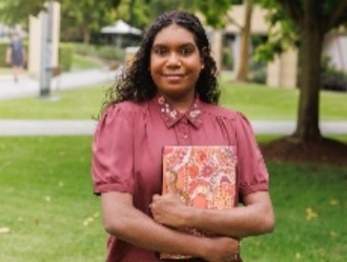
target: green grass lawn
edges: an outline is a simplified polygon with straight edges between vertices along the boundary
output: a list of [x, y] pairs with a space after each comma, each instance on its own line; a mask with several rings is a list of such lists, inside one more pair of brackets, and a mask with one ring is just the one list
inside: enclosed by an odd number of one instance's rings
[[[54, 94], [60, 98], [54, 102], [36, 97], [16, 99], [1, 101], [0, 106], [0, 118], [8, 119], [12, 118], [17, 119], [89, 119], [97, 114], [104, 96], [104, 91], [108, 86], [101, 84], [83, 88], [85, 89], [66, 90]], [[222, 77], [221, 86], [222, 93], [221, 100], [221, 104], [227, 107], [233, 108], [242, 112], [252, 120], [296, 120], [298, 96], [298, 90], [294, 89], [290, 89], [270, 88], [262, 85], [233, 83], [229, 77]], [[321, 92], [321, 104], [320, 108], [321, 120], [347, 120], [347, 93], [327, 92]]]
[[[268, 120], [295, 120], [297, 115], [298, 97], [299, 93], [297, 89], [279, 88], [271, 88], [263, 85], [253, 84], [243, 84], [234, 82], [226, 75], [222, 75], [222, 80], [220, 85], [222, 93], [221, 102], [225, 106], [237, 109], [252, 119]], [[347, 120], [347, 93], [322, 91], [320, 97], [320, 111], [322, 120]]]
[[321, 165], [298, 165], [269, 162], [268, 166], [271, 176], [271, 193], [276, 215], [276, 228], [273, 234], [255, 238], [249, 238], [244, 241], [243, 248], [245, 255], [245, 261], [261, 261], [266, 262], [279, 261], [283, 262], [302, 261], [308, 262], [312, 261], [322, 261], [341, 262], [346, 260], [347, 246], [347, 228], [344, 221], [347, 214], [346, 188], [347, 184], [347, 168], [332, 167]]
[[[0, 145], [0, 251], [0, 261], [25, 262], [49, 261], [54, 262], [87, 262], [104, 261], [104, 256], [106, 236], [101, 224], [99, 199], [92, 195], [92, 186], [90, 176], [90, 149], [91, 137], [25, 137], [1, 138]], [[347, 229], [346, 225], [347, 207], [347, 167], [341, 167], [322, 165], [303, 165], [268, 162], [268, 168], [271, 175], [271, 193], [276, 215], [276, 228], [273, 234], [245, 239], [242, 246], [242, 251], [245, 261], [258, 262], [290, 262], [294, 261], [317, 262], [346, 262], [347, 246]], [[261, 139], [268, 140], [270, 136]]]
[[83, 70], [96, 68], [100, 68], [102, 65], [101, 61], [98, 60], [94, 58], [90, 57], [83, 56], [75, 53], [73, 56], [72, 69], [79, 70]]
[[0, 261], [23, 262], [51, 261], [82, 262], [103, 261], [105, 245], [104, 244], [105, 236], [101, 223], [98, 198], [92, 195], [92, 186], [89, 171], [91, 137], [61, 138], [57, 137], [53, 138], [36, 137], [34, 138], [1, 138], [0, 147], [0, 190], [2, 191], [0, 199], [0, 229], [10, 229], [9, 233], [0, 234]]
[[54, 96], [58, 97], [57, 101], [53, 100], [38, 98], [37, 97], [16, 99], [1, 101], [0, 106], [0, 118], [7, 119], [90, 119], [98, 115], [104, 96], [104, 92], [109, 86], [102, 84], [95, 85], [80, 89], [72, 89], [53, 93]]

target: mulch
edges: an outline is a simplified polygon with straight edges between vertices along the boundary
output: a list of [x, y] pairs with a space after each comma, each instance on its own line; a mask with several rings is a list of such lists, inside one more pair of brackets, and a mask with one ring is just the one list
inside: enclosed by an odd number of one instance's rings
[[347, 144], [332, 139], [322, 138], [320, 141], [304, 143], [295, 143], [291, 141], [288, 137], [286, 137], [264, 144], [260, 144], [259, 146], [266, 161], [267, 160], [272, 160], [284, 162], [299, 163], [309, 163], [311, 164], [322, 163], [341, 166], [347, 166]]

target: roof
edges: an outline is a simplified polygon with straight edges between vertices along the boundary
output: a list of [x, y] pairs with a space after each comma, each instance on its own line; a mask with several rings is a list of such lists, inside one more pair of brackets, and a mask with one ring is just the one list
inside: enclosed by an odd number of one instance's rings
[[130, 34], [139, 35], [142, 33], [141, 30], [131, 26], [123, 21], [124, 20], [118, 20], [112, 25], [106, 26], [101, 29], [101, 33], [108, 34]]

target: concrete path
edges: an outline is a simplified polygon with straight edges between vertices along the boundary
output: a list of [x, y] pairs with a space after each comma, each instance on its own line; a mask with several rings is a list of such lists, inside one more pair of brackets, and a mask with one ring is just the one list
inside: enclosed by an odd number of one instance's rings
[[0, 136], [39, 136], [37, 135], [49, 136], [72, 135], [70, 136], [79, 135], [93, 135], [97, 122], [90, 120], [26, 120], [0, 120]]
[[[296, 121], [251, 121], [252, 126], [256, 134], [272, 134], [287, 135], [291, 134], [295, 131], [296, 125]], [[323, 135], [338, 135], [347, 134], [347, 121], [320, 121], [320, 130]]]
[[[42, 135], [46, 136], [69, 135], [73, 136], [76, 135], [91, 135], [94, 133], [97, 122], [92, 120], [19, 120], [0, 120], [0, 136], [35, 136]], [[250, 121], [256, 134], [267, 134], [290, 135], [295, 129], [296, 123], [293, 121]], [[326, 135], [339, 134], [337, 135], [346, 134], [347, 136], [347, 122], [332, 122], [322, 122], [320, 126], [322, 134]]]
[[[101, 83], [112, 83], [119, 74], [121, 70], [115, 71], [110, 71], [106, 69], [92, 69], [94, 70], [79, 71], [75, 71], [61, 74], [61, 75], [53, 78], [51, 82], [51, 90], [61, 90], [75, 88], [82, 88], [86, 86]], [[24, 74], [20, 76], [19, 81], [15, 84], [12, 75], [0, 76], [0, 100], [10, 99], [22, 97], [35, 96], [39, 96], [40, 92], [40, 85], [38, 80], [29, 77]]]

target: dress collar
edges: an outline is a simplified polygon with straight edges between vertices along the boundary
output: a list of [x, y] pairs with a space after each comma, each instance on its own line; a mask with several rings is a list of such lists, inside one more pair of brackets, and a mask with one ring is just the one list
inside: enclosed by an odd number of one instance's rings
[[198, 129], [201, 127], [202, 123], [202, 112], [200, 104], [200, 100], [198, 96], [197, 95], [193, 104], [189, 110], [183, 114], [178, 111], [171, 106], [165, 99], [162, 95], [157, 95], [156, 98], [157, 103], [159, 106], [161, 115], [168, 129], [169, 128], [173, 126], [177, 123], [184, 118], [186, 118], [194, 127]]

